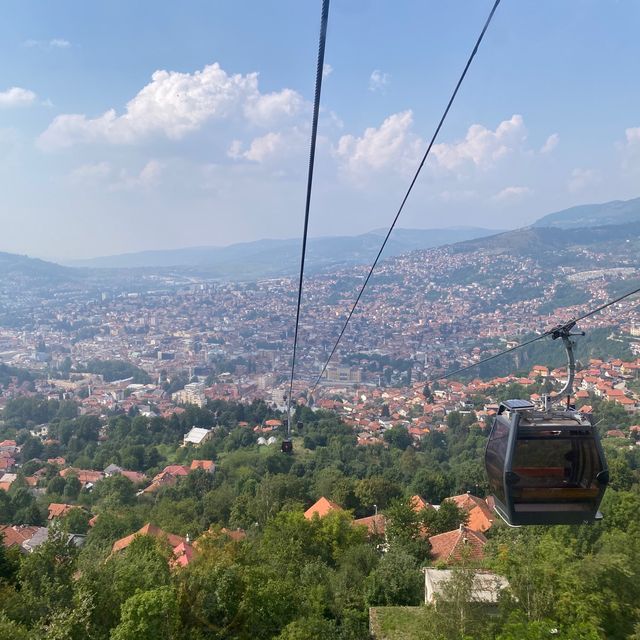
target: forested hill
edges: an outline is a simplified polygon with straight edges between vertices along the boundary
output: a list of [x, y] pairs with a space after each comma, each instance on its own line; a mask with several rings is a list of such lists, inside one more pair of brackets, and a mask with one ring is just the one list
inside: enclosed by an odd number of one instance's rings
[[[173, 267], [196, 268], [216, 277], [258, 277], [275, 274], [284, 275], [294, 274], [299, 264], [300, 238], [287, 239], [268, 239], [234, 244], [223, 247], [192, 247], [170, 250], [157, 250], [102, 257], [74, 262], [69, 264], [96, 268], [161, 268]], [[326, 269], [333, 266], [368, 262], [378, 249], [387, 230], [386, 229], [353, 236], [313, 237], [309, 239], [307, 265], [310, 272]], [[446, 229], [398, 229], [389, 240], [384, 256], [395, 256], [412, 250], [431, 248], [464, 240], [494, 234], [495, 230], [471, 227]]]
[[566, 250], [582, 247], [590, 247], [617, 255], [623, 254], [640, 256], [640, 221], [626, 224], [605, 225], [588, 228], [578, 228], [567, 230], [549, 227], [539, 227], [535, 226], [506, 232], [488, 237], [464, 241], [451, 246], [452, 250], [457, 253], [480, 251], [535, 257], [543, 256], [554, 263], [562, 263]]
[[81, 272], [77, 270], [50, 262], [22, 255], [0, 252], [0, 277], [4, 280], [19, 281], [23, 281], [27, 280], [35, 283], [56, 283], [79, 276]]
[[564, 210], [546, 215], [535, 222], [533, 227], [548, 227], [570, 229], [617, 224], [624, 224], [636, 222], [640, 222], [640, 197], [626, 201], [615, 201], [599, 204], [589, 204], [572, 207]]

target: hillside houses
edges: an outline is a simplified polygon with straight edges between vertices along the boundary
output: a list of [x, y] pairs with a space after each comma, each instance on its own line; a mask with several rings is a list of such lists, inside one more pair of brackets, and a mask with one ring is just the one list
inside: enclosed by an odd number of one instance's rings
[[[428, 400], [423, 394], [424, 383], [416, 383], [407, 389], [375, 389], [343, 391], [342, 402], [319, 400], [318, 406], [330, 407], [343, 417], [344, 421], [356, 430], [360, 447], [384, 443], [384, 432], [396, 425], [404, 426], [416, 444], [433, 430], [446, 430], [446, 416], [454, 411], [475, 417], [477, 428], [483, 428], [498, 409], [498, 401], [502, 399], [496, 392], [495, 402], [487, 402], [480, 408], [470, 402], [474, 396], [485, 396], [489, 390], [512, 384], [532, 387], [540, 378], [557, 387], [564, 385], [567, 377], [566, 367], [550, 370], [544, 365], [534, 365], [526, 377], [511, 376], [499, 377], [484, 381], [476, 379], [466, 383], [444, 380]], [[640, 370], [640, 360], [632, 362], [591, 360], [587, 369], [576, 374], [574, 402], [587, 413], [592, 410], [590, 398], [594, 397], [620, 405], [629, 414], [640, 413], [640, 395], [627, 387], [627, 381], [634, 379]], [[530, 392], [529, 399], [536, 403], [542, 402], [542, 395]], [[338, 388], [327, 388], [323, 390], [327, 394], [338, 393]]]

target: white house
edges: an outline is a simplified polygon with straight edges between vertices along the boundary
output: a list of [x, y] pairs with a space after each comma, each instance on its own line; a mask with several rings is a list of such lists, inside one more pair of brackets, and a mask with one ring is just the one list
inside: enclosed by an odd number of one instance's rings
[[[487, 605], [493, 605], [497, 604], [500, 591], [509, 586], [507, 579], [492, 573], [478, 572], [474, 574], [471, 590], [470, 601]], [[430, 568], [424, 568], [425, 582], [425, 588], [424, 592], [425, 604], [432, 604], [446, 596], [446, 587], [453, 577], [454, 572], [451, 570], [441, 570]]]
[[213, 430], [204, 428], [192, 427], [188, 433], [184, 435], [183, 440], [183, 445], [185, 446], [191, 444], [195, 446], [199, 446], [211, 438], [213, 434]]

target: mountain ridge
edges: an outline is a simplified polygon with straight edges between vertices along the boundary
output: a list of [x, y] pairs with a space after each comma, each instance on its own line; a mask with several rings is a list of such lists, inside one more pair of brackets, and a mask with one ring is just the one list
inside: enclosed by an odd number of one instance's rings
[[640, 197], [624, 201], [616, 200], [598, 204], [589, 204], [579, 205], [545, 215], [533, 223], [532, 227], [551, 227], [565, 229], [598, 227], [614, 224], [622, 224], [640, 222]]
[[[39, 284], [80, 281], [85, 277], [96, 279], [119, 278], [121, 272], [135, 271], [150, 273], [157, 272], [181, 274], [185, 276], [235, 280], [248, 280], [269, 277], [289, 277], [299, 269], [300, 238], [284, 239], [268, 239], [234, 244], [226, 247], [193, 247], [171, 250], [154, 250], [59, 264], [22, 255], [0, 252], [0, 277], [5, 278], [4, 284], [30, 282]], [[543, 252], [551, 262], [557, 262], [554, 253], [576, 244], [592, 245], [605, 242], [610, 250], [618, 242], [640, 242], [640, 198], [626, 201], [614, 201], [597, 205], [581, 205], [543, 216], [531, 226], [505, 231], [474, 227], [435, 229], [396, 229], [390, 238], [383, 256], [387, 258], [410, 252], [446, 246], [454, 253], [480, 249], [497, 252], [511, 251], [524, 256]], [[310, 238], [308, 246], [307, 269], [308, 274], [327, 272], [334, 268], [369, 263], [378, 250], [386, 229], [376, 229], [360, 235]]]
[[[69, 267], [81, 266], [95, 268], [229, 267], [235, 262], [244, 262], [251, 258], [267, 262], [274, 259], [272, 252], [278, 251], [277, 261], [299, 261], [300, 238], [278, 239], [266, 239], [237, 243], [222, 247], [208, 246], [196, 246], [177, 249], [141, 251], [66, 262]], [[379, 248], [380, 238], [387, 230], [378, 229], [353, 236], [325, 236], [310, 238], [308, 243], [309, 265], [311, 269], [339, 262], [355, 263], [368, 260], [372, 251]], [[385, 253], [386, 257], [422, 248], [427, 249], [468, 239], [492, 235], [501, 230], [473, 227], [450, 229], [397, 229], [389, 240]]]

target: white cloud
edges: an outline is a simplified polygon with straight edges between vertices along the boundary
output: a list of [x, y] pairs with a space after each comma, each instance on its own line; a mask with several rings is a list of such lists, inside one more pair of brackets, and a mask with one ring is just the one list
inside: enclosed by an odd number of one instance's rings
[[123, 186], [126, 188], [150, 188], [158, 184], [159, 180], [164, 169], [164, 165], [157, 160], [153, 159], [146, 163], [138, 175], [123, 180]]
[[243, 146], [241, 141], [237, 139], [234, 139], [228, 149], [227, 154], [230, 158], [237, 160], [243, 157], [243, 153], [242, 148]]
[[629, 173], [633, 175], [633, 179], [637, 181], [637, 174], [640, 170], [640, 127], [630, 127], [625, 130], [625, 143], [616, 145], [621, 152], [621, 166], [625, 173]]
[[262, 136], [253, 139], [245, 151], [242, 142], [238, 140], [233, 140], [227, 152], [227, 156], [235, 160], [247, 160], [258, 163], [263, 163], [283, 159], [294, 155], [305, 148], [308, 143], [305, 134], [296, 128], [278, 132], [270, 132]]
[[634, 127], [625, 129], [625, 134], [626, 140], [628, 145], [636, 145], [636, 144], [640, 145], [640, 127]]
[[244, 112], [248, 120], [253, 124], [261, 126], [267, 126], [276, 122], [281, 119], [287, 119], [299, 112], [303, 104], [302, 96], [296, 92], [290, 89], [285, 89], [279, 92], [261, 95], [257, 91], [257, 82], [255, 95], [248, 96], [244, 109]]
[[554, 133], [549, 136], [540, 150], [540, 153], [543, 154], [549, 153], [554, 150], [557, 146], [559, 142], [559, 135], [556, 133]]
[[0, 107], [19, 107], [32, 105], [36, 98], [36, 94], [32, 91], [19, 87], [12, 87], [0, 93]]
[[469, 127], [465, 139], [459, 142], [435, 144], [432, 149], [439, 165], [447, 169], [452, 170], [470, 162], [480, 168], [485, 169], [491, 166], [500, 158], [521, 147], [526, 138], [526, 131], [522, 116], [515, 113], [511, 118], [500, 123], [494, 132], [480, 124], [474, 124]]
[[96, 163], [90, 163], [79, 166], [70, 173], [69, 178], [72, 183], [85, 186], [103, 186], [112, 191], [143, 189], [148, 189], [157, 185], [164, 169], [164, 165], [156, 159], [150, 159], [139, 172], [132, 172], [126, 169], [117, 170], [109, 163], [105, 161]]
[[533, 194], [533, 190], [531, 188], [523, 186], [510, 186], [503, 189], [493, 196], [491, 199], [496, 202], [515, 202], [520, 200]]
[[91, 185], [102, 182], [111, 176], [112, 172], [111, 165], [107, 162], [100, 162], [98, 163], [90, 163], [79, 166], [70, 173], [69, 177], [72, 183], [78, 184]]
[[387, 87], [390, 82], [391, 78], [390, 74], [381, 71], [376, 69], [371, 74], [369, 80], [369, 91], [383, 91]]
[[439, 195], [440, 200], [447, 203], [455, 203], [469, 201], [469, 200], [477, 198], [478, 194], [475, 190], [457, 189], [453, 190], [446, 190], [442, 191]]
[[411, 132], [413, 119], [411, 109], [387, 117], [379, 128], [367, 128], [361, 137], [356, 137], [352, 135], [345, 135], [340, 138], [337, 146], [334, 150], [334, 154], [341, 160], [343, 167], [353, 174], [361, 175], [372, 170], [379, 170], [390, 168], [404, 172], [409, 163], [414, 164], [417, 160], [422, 144], [419, 138]]
[[333, 67], [329, 64], [328, 63], [324, 63], [323, 68], [323, 78], [330, 76], [333, 71]]
[[571, 176], [568, 182], [568, 188], [570, 192], [574, 193], [582, 191], [591, 186], [598, 184], [602, 178], [598, 170], [577, 168], [572, 171]]
[[264, 136], [254, 139], [246, 152], [242, 154], [246, 159], [258, 162], [262, 162], [268, 158], [274, 156], [279, 150], [283, 143], [281, 134], [279, 133], [270, 132]]
[[39, 138], [40, 147], [49, 150], [67, 147], [80, 143], [104, 142], [114, 144], [132, 144], [153, 135], [160, 134], [172, 140], [179, 140], [189, 133], [197, 130], [208, 121], [237, 119], [240, 113], [250, 124], [265, 126], [277, 120], [291, 117], [301, 108], [303, 101], [298, 92], [288, 89], [268, 94], [260, 94], [258, 87], [258, 73], [228, 75], [219, 64], [215, 63], [193, 73], [183, 73], [160, 70], [154, 73], [151, 80], [127, 105], [123, 114], [119, 116], [113, 108], [93, 119], [81, 114], [64, 114], [56, 117]]
[[29, 39], [23, 42], [23, 46], [29, 48], [39, 48], [44, 50], [57, 49], [65, 49], [71, 47], [71, 42], [63, 38], [53, 38], [49, 40], [43, 40]]

